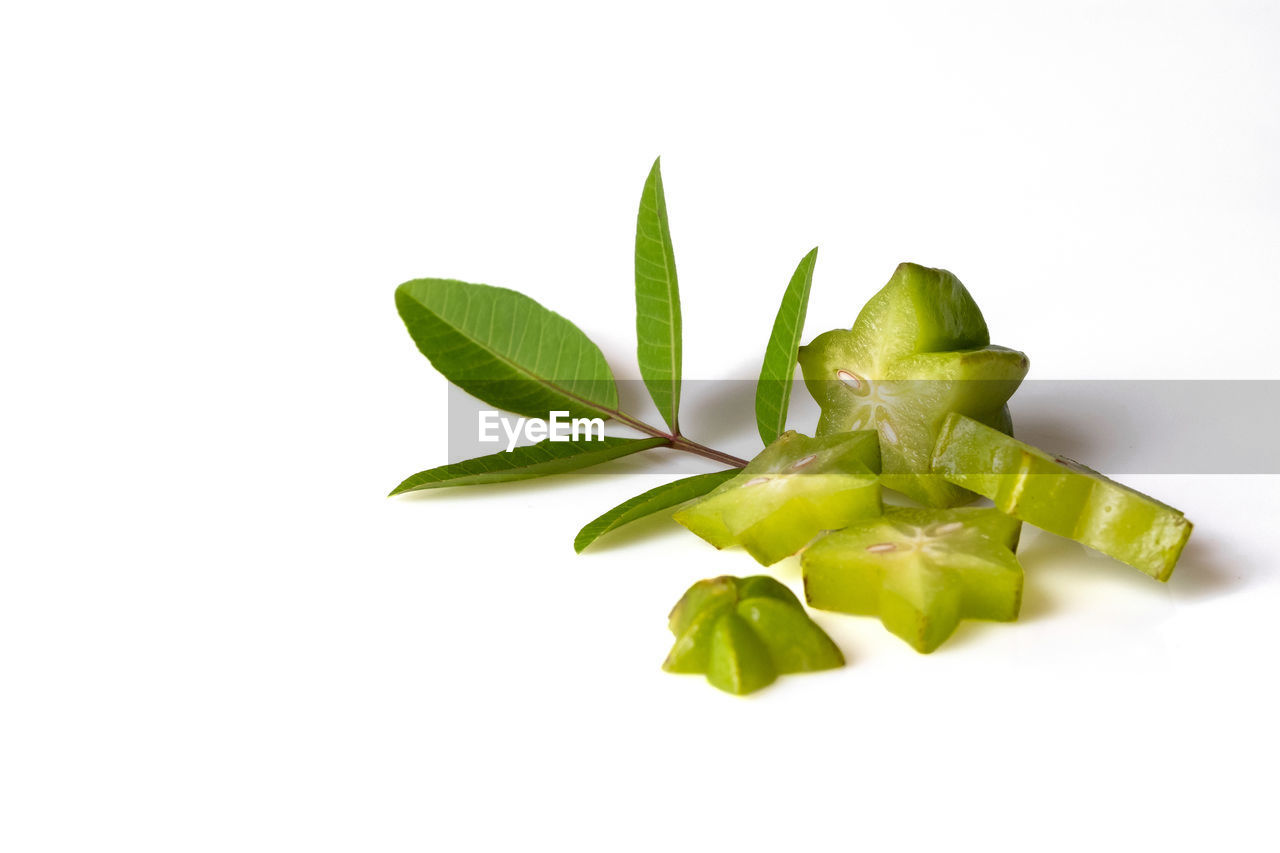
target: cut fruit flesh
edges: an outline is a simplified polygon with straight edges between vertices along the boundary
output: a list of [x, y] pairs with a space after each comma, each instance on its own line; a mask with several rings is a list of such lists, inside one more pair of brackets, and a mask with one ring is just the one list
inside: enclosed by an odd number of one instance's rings
[[941, 422], [947, 412], [959, 410], [976, 413], [994, 413], [1004, 407], [1027, 373], [1030, 364], [1025, 354], [993, 345], [983, 349], [919, 354], [889, 363], [874, 375], [856, 374], [857, 366], [838, 357], [839, 339], [855, 333], [845, 329], [822, 334], [801, 351], [800, 360], [808, 389], [822, 406], [818, 434], [872, 428], [876, 415], [928, 416]]
[[675, 514], [674, 519], [719, 549], [739, 544], [763, 565], [770, 565], [800, 550], [822, 531], [844, 527], [850, 521], [880, 514], [881, 506], [879, 482], [876, 476], [880, 466], [879, 442], [874, 431], [856, 431], [813, 439], [790, 431], [773, 442], [738, 475]]
[[816, 434], [821, 437], [847, 430], [874, 429], [880, 436], [885, 485], [930, 506], [953, 506], [973, 499], [973, 494], [928, 473], [938, 429], [948, 412], [960, 412], [1012, 432], [1005, 404], [1027, 373], [1029, 363], [1024, 353], [989, 345], [988, 331], [975, 302], [951, 273], [903, 263], [889, 283], [866, 304], [852, 329], [826, 332], [801, 349], [799, 359], [807, 388], [823, 410]]
[[725, 576], [694, 583], [673, 610], [668, 624], [677, 639], [662, 667], [669, 672], [705, 674], [709, 682], [728, 693], [745, 694], [772, 683], [778, 675], [837, 668], [844, 664], [843, 655], [826, 634], [809, 618], [802, 605], [792, 592], [774, 579], [763, 576], [737, 578]]
[[954, 414], [943, 424], [933, 456], [933, 470], [950, 481], [991, 499], [998, 509], [1035, 526], [1076, 541], [1130, 565], [1159, 580], [1167, 581], [1193, 527], [1180, 511], [1114, 481], [1074, 461], [1051, 455], [968, 418]]
[[950, 636], [961, 619], [1014, 621], [1020, 608], [1023, 572], [1014, 555], [1021, 523], [997, 510], [973, 508], [944, 510], [888, 508], [882, 517], [861, 521], [823, 537], [803, 552], [802, 561], [806, 597], [813, 608], [880, 617], [885, 627], [922, 653], [931, 652]]
[[[918, 473], [930, 467], [932, 449], [940, 424], [922, 424], [898, 418], [886, 422], [880, 431], [893, 430], [899, 446], [885, 452], [881, 480], [883, 486], [906, 495], [929, 507], [956, 507], [970, 502], [977, 496], [972, 491], [961, 488], [935, 474]], [[997, 410], [975, 415], [976, 419], [1008, 434], [1012, 434], [1012, 422], [1007, 405]], [[930, 449], [928, 455], [922, 454], [919, 449], [927, 444]], [[898, 427], [892, 426], [896, 420]]]

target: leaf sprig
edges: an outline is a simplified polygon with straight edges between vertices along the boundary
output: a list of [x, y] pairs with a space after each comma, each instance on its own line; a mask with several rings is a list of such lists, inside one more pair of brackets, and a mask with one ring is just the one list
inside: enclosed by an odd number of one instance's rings
[[[717, 548], [739, 546], [765, 566], [800, 553], [807, 602], [817, 609], [874, 616], [923, 654], [935, 650], [963, 619], [1016, 620], [1022, 596], [1023, 571], [1014, 551], [1022, 521], [1079, 541], [1166, 581], [1193, 528], [1180, 511], [1081, 466], [1013, 439], [1007, 402], [1030, 366], [1024, 353], [993, 345], [977, 303], [953, 274], [907, 262], [863, 307], [852, 327], [828, 331], [800, 348], [818, 249], [802, 257], [783, 294], [761, 365], [753, 410], [765, 449], [750, 462], [685, 437], [680, 426], [682, 323], [676, 265], [659, 162], [655, 161], [644, 185], [637, 216], [635, 258], [637, 357], [640, 373], [666, 428], [645, 423], [620, 408], [617, 381], [601, 350], [573, 323], [523, 294], [503, 288], [443, 279], [419, 279], [398, 287], [396, 304], [413, 340], [435, 367], [462, 389], [497, 408], [525, 416], [612, 419], [644, 437], [603, 436], [580, 443], [550, 429], [541, 443], [425, 470], [405, 479], [391, 494], [530, 479], [575, 471], [660, 447], [688, 452], [722, 463], [727, 469], [671, 481], [624, 501], [583, 525], [573, 543], [577, 553], [624, 526], [663, 511]], [[695, 583], [672, 614], [676, 643], [664, 667], [673, 672], [703, 672], [713, 684], [735, 694], [752, 692], [782, 674], [838, 667], [844, 658], [786, 588], [767, 578], [718, 578]], [[812, 438], [786, 430], [797, 363], [822, 413]], [[880, 488], [891, 487], [926, 505], [922, 509], [884, 508]], [[947, 509], [970, 496], [968, 488], [993, 500], [995, 509]], [[1105, 523], [1088, 524], [1090, 511], [1106, 515]], [[893, 382], [913, 390], [895, 394]]]
[[[435, 368], [458, 387], [495, 408], [523, 416], [544, 417], [553, 411], [568, 411], [572, 417], [597, 417], [618, 422], [648, 437], [641, 439], [614, 437], [589, 442], [549, 441], [425, 470], [406, 478], [390, 495], [447, 487], [518, 481], [574, 471], [659, 447], [693, 453], [729, 466], [728, 470], [679, 479], [633, 497], [586, 524], [574, 540], [575, 551], [582, 551], [601, 536], [637, 520], [706, 494], [746, 465], [746, 460], [687, 438], [679, 427], [682, 368], [682, 322], [677, 274], [659, 158], [654, 163], [644, 185], [637, 217], [635, 263], [637, 355], [641, 377], [668, 429], [653, 426], [620, 409], [616, 379], [601, 350], [575, 324], [524, 294], [505, 288], [441, 278], [414, 279], [397, 287], [396, 306], [414, 342]], [[785, 430], [791, 389], [817, 252], [816, 248], [804, 256], [786, 288], [765, 354], [755, 401], [758, 430], [766, 445]]]

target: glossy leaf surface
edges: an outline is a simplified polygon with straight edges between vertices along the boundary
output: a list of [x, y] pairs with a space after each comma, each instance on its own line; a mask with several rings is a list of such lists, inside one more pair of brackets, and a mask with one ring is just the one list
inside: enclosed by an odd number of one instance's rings
[[574, 417], [608, 417], [619, 403], [615, 379], [599, 348], [576, 325], [524, 295], [510, 289], [443, 279], [419, 279], [402, 284], [396, 291], [396, 306], [416, 346], [447, 379], [491, 406], [529, 417], [547, 418], [552, 411], [567, 411]]
[[800, 340], [802, 334], [818, 249], [814, 247], [799, 263], [787, 287], [777, 314], [767, 347], [756, 389], [755, 410], [758, 430], [763, 442], [768, 445], [786, 430], [786, 423]]
[[736, 469], [692, 476], [659, 486], [634, 497], [611, 509], [590, 522], [579, 531], [574, 543], [575, 551], [580, 553], [601, 536], [649, 515], [674, 507], [707, 493], [740, 472]]
[[682, 362], [682, 318], [675, 262], [659, 160], [655, 161], [645, 184], [638, 212], [635, 251], [635, 276], [637, 351], [640, 373], [659, 411], [674, 434], [678, 432], [678, 414], [680, 399]]
[[536, 444], [426, 470], [410, 476], [391, 492], [392, 496], [408, 492], [440, 488], [525, 480], [579, 470], [652, 448], [667, 445], [668, 441], [662, 438], [635, 439], [607, 437], [602, 440], [570, 442], [545, 440]]

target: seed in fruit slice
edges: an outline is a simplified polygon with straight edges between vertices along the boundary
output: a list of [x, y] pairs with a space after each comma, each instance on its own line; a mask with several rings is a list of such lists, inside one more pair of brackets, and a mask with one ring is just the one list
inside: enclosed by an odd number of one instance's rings
[[824, 530], [839, 529], [854, 520], [881, 513], [880, 488], [876, 477], [880, 464], [878, 436], [872, 431], [846, 432], [813, 439], [790, 430], [774, 441], [736, 476], [674, 515], [675, 520], [718, 548], [739, 544], [763, 565], [770, 565], [797, 552]]
[[799, 600], [781, 583], [764, 575], [741, 578], [725, 576], [694, 583], [672, 610], [668, 624], [677, 639], [662, 667], [672, 673], [704, 673], [709, 682], [723, 691], [743, 695], [772, 683], [778, 675], [837, 668], [844, 664], [843, 655], [826, 634], [810, 619]]
[[823, 537], [803, 552], [802, 561], [806, 599], [815, 608], [862, 615], [878, 615], [886, 628], [923, 653], [931, 652], [950, 636], [961, 619], [1012, 621], [1018, 616], [1024, 575], [1014, 554], [1021, 524], [1015, 519], [993, 509], [969, 508], [943, 510], [887, 508], [882, 517], [861, 521]]
[[823, 411], [816, 432], [820, 436], [851, 430], [871, 429], [879, 433], [885, 484], [931, 506], [951, 506], [971, 500], [974, 495], [928, 472], [938, 429], [947, 414], [957, 410], [1011, 433], [1006, 402], [1025, 376], [1029, 363], [1024, 353], [990, 345], [986, 326], [975, 302], [951, 273], [903, 263], [888, 284], [868, 302], [851, 329], [826, 332], [801, 349], [799, 358], [806, 385]]
[[954, 415], [943, 424], [933, 456], [933, 470], [954, 483], [992, 499], [998, 509], [1045, 530], [1072, 539], [1137, 568], [1160, 581], [1167, 581], [1193, 528], [1182, 512], [1064, 457], [1053, 456], [964, 416]]

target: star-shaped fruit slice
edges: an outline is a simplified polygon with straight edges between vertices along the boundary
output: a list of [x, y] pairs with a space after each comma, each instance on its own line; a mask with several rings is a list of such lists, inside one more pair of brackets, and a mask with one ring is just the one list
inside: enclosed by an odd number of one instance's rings
[[777, 580], [764, 576], [741, 578], [725, 576], [695, 583], [670, 612], [669, 627], [677, 639], [662, 667], [669, 672], [705, 674], [709, 682], [723, 691], [742, 695], [772, 683], [779, 675], [843, 667], [844, 656], [822, 629], [812, 621], [795, 595]]
[[991, 499], [1000, 510], [1047, 531], [1070, 538], [1128, 564], [1161, 581], [1167, 581], [1192, 530], [1192, 523], [1178, 510], [1116, 482], [1072, 460], [1048, 454], [971, 419], [956, 414], [946, 420], [938, 439], [933, 458], [933, 470], [952, 482]]
[[882, 517], [857, 522], [814, 543], [802, 555], [805, 595], [814, 608], [863, 615], [878, 615], [885, 627], [922, 653], [930, 653], [951, 635], [961, 619], [1014, 621], [1019, 613], [1024, 572], [1014, 555], [1020, 528], [1019, 521], [994, 509], [966, 508], [945, 510], [888, 508]]
[[882, 504], [876, 475], [880, 466], [879, 445], [875, 431], [842, 432], [814, 439], [789, 430], [769, 445], [738, 474], [702, 498], [673, 514], [674, 519], [719, 549], [739, 544], [763, 565], [770, 565], [800, 550], [822, 531], [842, 528], [853, 520], [880, 514]]
[[931, 453], [943, 420], [951, 412], [961, 412], [1001, 430], [1012, 432], [1006, 402], [1024, 378], [1030, 364], [1023, 353], [990, 344], [988, 329], [975, 301], [956, 277], [949, 272], [906, 263], [899, 265], [890, 281], [865, 305], [851, 329], [828, 331], [800, 349], [799, 360], [807, 387], [822, 409], [816, 435], [824, 436], [844, 431], [870, 429], [878, 432], [881, 444], [883, 484], [930, 506], [947, 507], [970, 501], [974, 495], [930, 473]]

